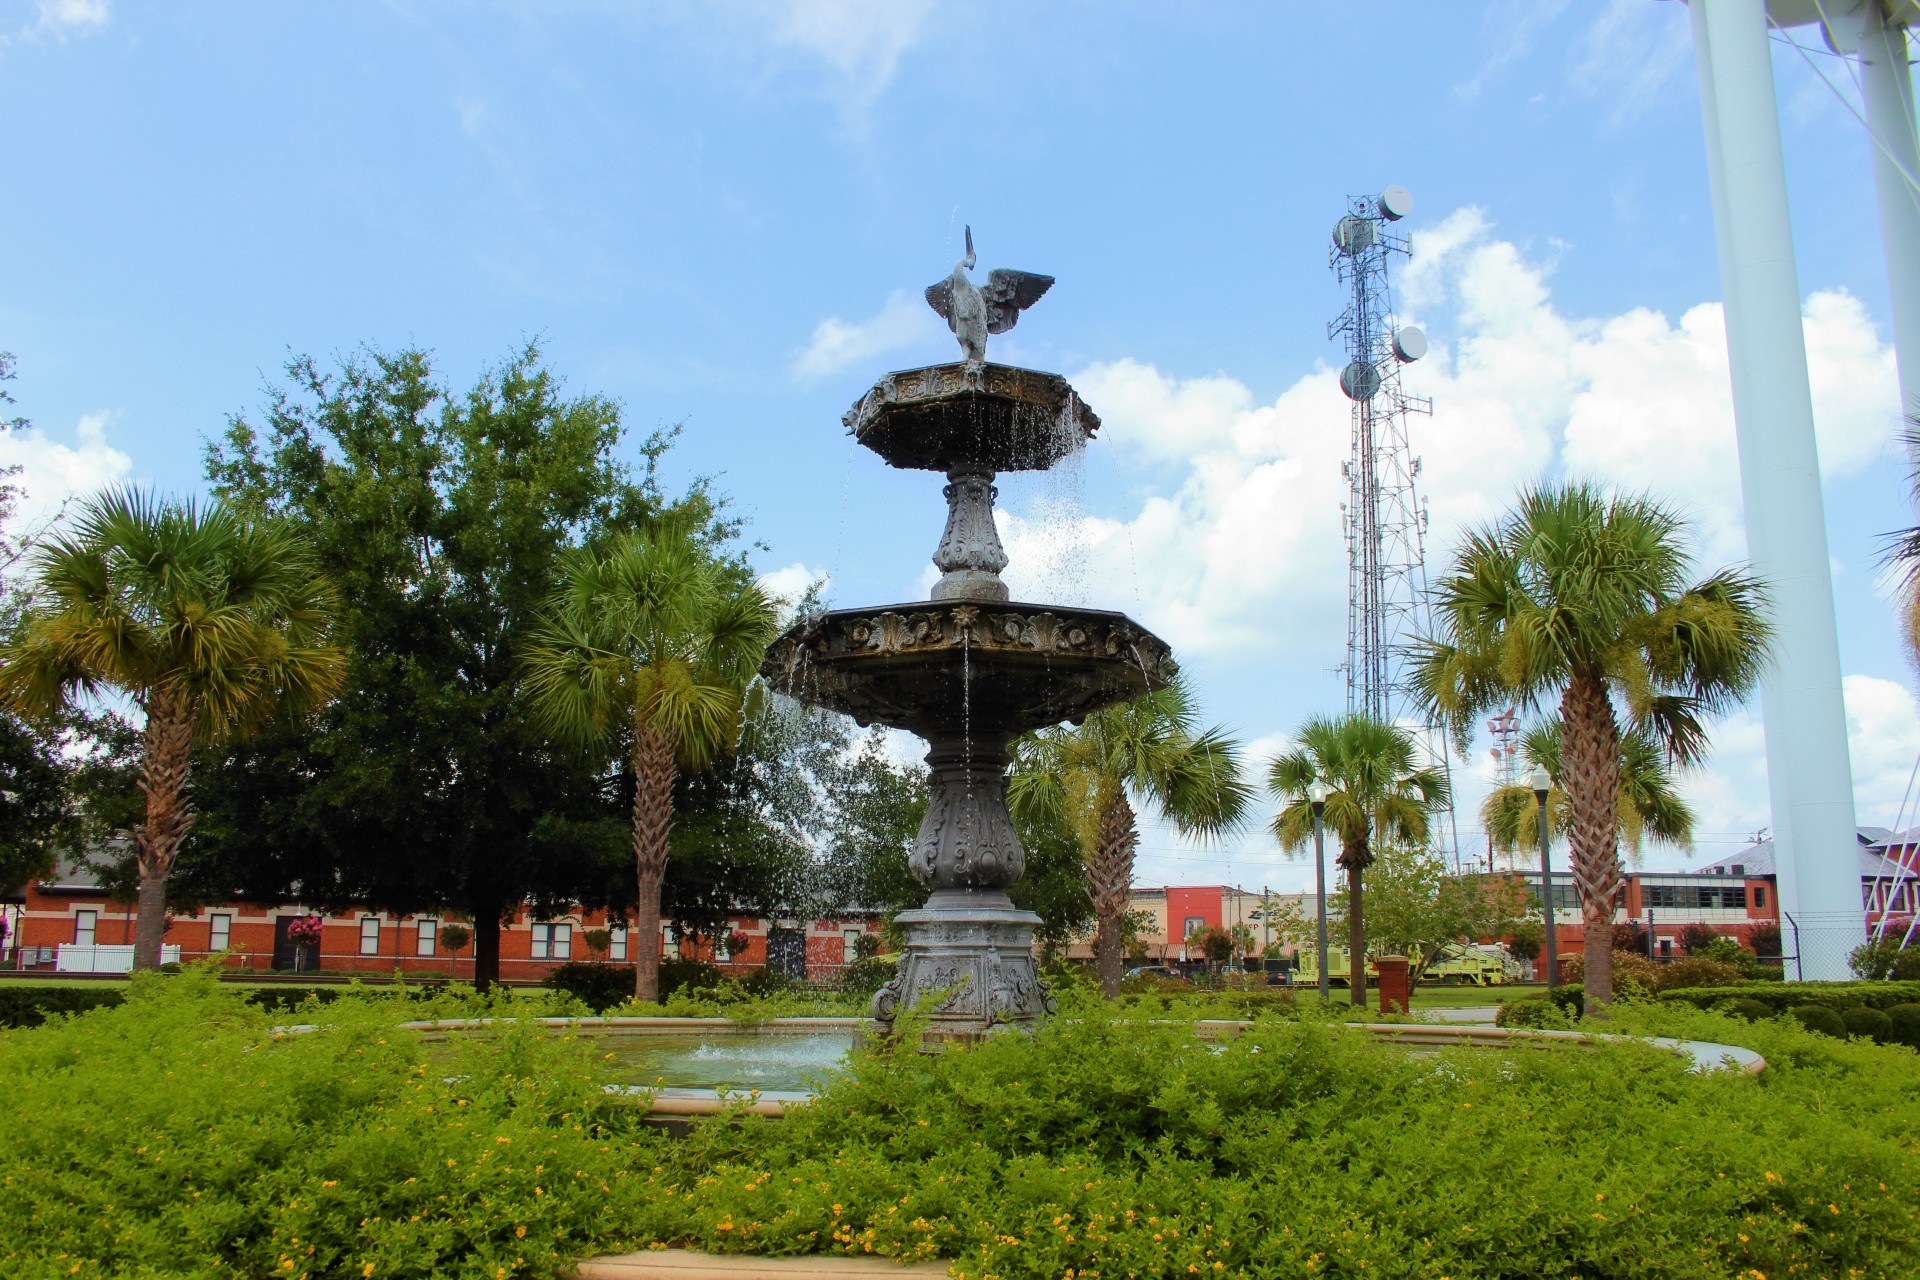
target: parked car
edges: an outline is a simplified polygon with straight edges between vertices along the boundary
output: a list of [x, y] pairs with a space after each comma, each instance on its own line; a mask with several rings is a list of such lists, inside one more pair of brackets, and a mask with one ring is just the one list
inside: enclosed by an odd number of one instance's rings
[[1169, 978], [1178, 978], [1184, 976], [1172, 968], [1162, 965], [1136, 966], [1127, 970], [1124, 976], [1129, 978], [1139, 976], [1145, 976]]

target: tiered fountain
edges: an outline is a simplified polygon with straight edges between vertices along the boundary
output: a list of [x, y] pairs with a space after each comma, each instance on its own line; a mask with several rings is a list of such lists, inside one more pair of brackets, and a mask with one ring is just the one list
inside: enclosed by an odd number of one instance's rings
[[986, 334], [1002, 332], [1053, 283], [1050, 277], [996, 269], [982, 290], [967, 277], [975, 262], [969, 229], [966, 258], [926, 296], [953, 328], [967, 357], [962, 362], [897, 372], [882, 378], [843, 418], [854, 437], [895, 467], [945, 472], [948, 519], [933, 561], [943, 574], [925, 602], [828, 612], [803, 619], [771, 645], [761, 671], [772, 685], [804, 701], [914, 733], [928, 742], [929, 803], [909, 861], [918, 881], [931, 892], [925, 907], [899, 916], [909, 938], [895, 978], [874, 996], [873, 1017], [888, 1031], [898, 1011], [933, 994], [929, 1040], [971, 1039], [999, 1026], [1030, 1028], [1052, 1011], [1052, 1000], [1035, 967], [1031, 937], [1040, 917], [1014, 907], [1005, 890], [1022, 876], [1026, 857], [1004, 799], [1009, 742], [1024, 732], [1070, 720], [1162, 687], [1177, 670], [1166, 644], [1119, 613], [1012, 601], [999, 573], [1008, 562], [992, 516], [997, 472], [1048, 469], [1091, 439], [1100, 422], [1063, 377], [984, 361]]

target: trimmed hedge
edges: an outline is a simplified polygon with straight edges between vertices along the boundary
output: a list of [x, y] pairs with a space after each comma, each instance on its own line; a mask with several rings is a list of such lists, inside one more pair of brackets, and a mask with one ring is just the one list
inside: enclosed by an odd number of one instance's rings
[[1683, 1001], [1707, 1010], [1731, 997], [1756, 1001], [1768, 1005], [1776, 1014], [1802, 1006], [1815, 1005], [1839, 1011], [1858, 1006], [1881, 1009], [1903, 1004], [1920, 1002], [1920, 982], [1750, 982], [1735, 986], [1683, 988], [1660, 992], [1658, 998], [1667, 1001]]
[[1805, 1029], [1838, 1039], [1847, 1039], [1847, 1029], [1845, 1021], [1838, 1011], [1828, 1006], [1809, 1004], [1798, 1006], [1791, 1010], [1791, 1014]]
[[[123, 1004], [128, 987], [118, 983], [103, 983], [95, 987], [44, 986], [24, 979], [21, 983], [0, 986], [0, 1027], [36, 1027], [55, 1017]], [[269, 1012], [291, 1013], [310, 999], [327, 1004], [357, 989], [347, 985], [311, 986], [283, 986], [248, 989], [242, 998]], [[405, 996], [412, 999], [426, 999], [438, 994], [445, 984], [404, 987]], [[397, 996], [402, 988], [384, 988]]]
[[41, 1025], [51, 1017], [82, 1012], [124, 1003], [124, 988], [116, 984], [97, 987], [36, 986], [0, 985], [0, 1027], [32, 1027]]
[[1920, 1049], [1920, 1003], [1895, 1005], [1885, 1010], [1890, 1022], [1890, 1038], [1892, 1042]]
[[1867, 1037], [1877, 1043], [1885, 1043], [1891, 1038], [1892, 1024], [1887, 1014], [1877, 1009], [1860, 1006], [1843, 1011], [1842, 1018], [1848, 1035]]

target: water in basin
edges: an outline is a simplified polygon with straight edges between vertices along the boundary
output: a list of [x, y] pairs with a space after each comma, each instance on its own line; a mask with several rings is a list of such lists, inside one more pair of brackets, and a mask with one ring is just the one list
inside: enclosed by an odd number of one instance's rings
[[805, 1033], [773, 1033], [746, 1031], [606, 1037], [604, 1051], [613, 1055], [624, 1083], [705, 1089], [798, 1091], [811, 1088], [820, 1077], [839, 1069], [855, 1038], [851, 1032]]

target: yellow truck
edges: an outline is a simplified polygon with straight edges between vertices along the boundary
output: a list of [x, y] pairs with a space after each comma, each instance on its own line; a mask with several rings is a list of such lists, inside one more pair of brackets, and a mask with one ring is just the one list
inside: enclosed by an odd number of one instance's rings
[[[1500, 985], [1519, 980], [1524, 972], [1521, 964], [1498, 946], [1477, 944], [1453, 944], [1446, 947], [1420, 978], [1422, 984], [1470, 985], [1481, 986]], [[1312, 948], [1302, 948], [1296, 955], [1291, 981], [1294, 986], [1317, 986], [1318, 976], [1317, 958]], [[1349, 952], [1345, 948], [1329, 947], [1328, 984], [1343, 987], [1348, 986], [1350, 974]], [[1377, 969], [1369, 959], [1365, 974], [1370, 981], [1377, 980]]]

